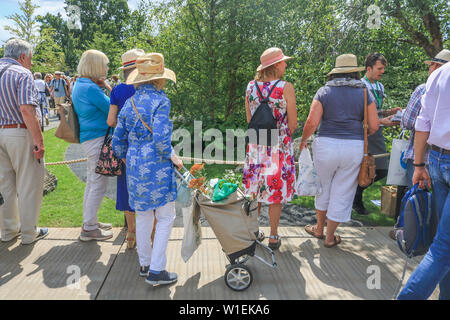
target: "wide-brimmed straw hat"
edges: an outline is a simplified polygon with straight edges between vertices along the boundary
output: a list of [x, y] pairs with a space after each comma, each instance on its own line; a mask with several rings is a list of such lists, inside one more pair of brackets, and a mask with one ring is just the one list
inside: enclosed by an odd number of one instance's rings
[[261, 63], [257, 69], [257, 71], [260, 71], [268, 67], [277, 63], [285, 60], [292, 59], [292, 57], [285, 56], [280, 48], [270, 48], [266, 50], [265, 50], [262, 55], [261, 54], [260, 61]]
[[330, 72], [327, 74], [329, 75], [333, 74], [348, 73], [364, 71], [366, 69], [363, 67], [358, 67], [357, 58], [355, 55], [351, 54], [345, 54], [338, 56], [336, 59], [335, 68]]
[[118, 69], [124, 70], [134, 68], [136, 63], [136, 59], [140, 56], [144, 55], [146, 53], [141, 49], [131, 49], [123, 54], [121, 57], [122, 61], [122, 66]]
[[444, 49], [438, 53], [432, 60], [428, 60], [423, 63], [430, 65], [432, 63], [444, 64], [450, 61], [450, 50]]
[[167, 79], [171, 80], [176, 83], [176, 75], [171, 69], [165, 68], [163, 55], [159, 53], [149, 53], [138, 57], [136, 60], [136, 69], [132, 71], [127, 80], [127, 84], [137, 84], [159, 79]]

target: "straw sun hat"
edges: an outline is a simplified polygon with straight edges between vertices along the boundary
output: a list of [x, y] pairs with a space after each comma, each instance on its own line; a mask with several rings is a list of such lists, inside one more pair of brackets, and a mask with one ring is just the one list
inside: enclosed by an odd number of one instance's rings
[[136, 63], [136, 59], [140, 56], [145, 54], [145, 52], [141, 49], [131, 49], [123, 54], [121, 57], [122, 61], [122, 66], [118, 69], [124, 70], [132, 68], [134, 68]]
[[164, 63], [164, 58], [162, 54], [156, 53], [149, 53], [138, 57], [136, 60], [136, 69], [132, 71], [127, 80], [127, 84], [138, 84], [154, 80], [161, 79], [167, 79], [171, 80], [176, 83], [176, 75], [172, 70], [165, 68]]
[[450, 50], [444, 49], [438, 53], [432, 60], [428, 60], [423, 63], [430, 65], [431, 63], [435, 63], [444, 64], [450, 61]]
[[357, 58], [355, 55], [351, 54], [345, 54], [338, 56], [336, 59], [335, 68], [330, 72], [327, 74], [329, 75], [333, 74], [348, 73], [364, 71], [366, 69], [363, 67], [358, 67]]
[[265, 50], [261, 56], [260, 59], [261, 64], [257, 69], [257, 71], [260, 71], [279, 62], [290, 59], [292, 59], [292, 57], [285, 56], [280, 48], [270, 48], [266, 50]]

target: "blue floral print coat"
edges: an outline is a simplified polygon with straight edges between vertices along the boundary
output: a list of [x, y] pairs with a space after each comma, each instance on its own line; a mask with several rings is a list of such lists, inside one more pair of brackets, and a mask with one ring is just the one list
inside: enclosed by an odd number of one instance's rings
[[152, 84], [144, 84], [137, 87], [133, 100], [136, 107], [143, 120], [152, 129], [152, 133], [144, 126], [135, 112], [131, 103], [131, 98], [127, 100], [119, 114], [117, 126], [113, 135], [112, 145], [115, 155], [120, 158], [126, 158], [127, 182], [130, 206], [141, 212], [155, 209], [175, 200], [177, 195], [177, 188], [174, 167], [170, 159], [172, 151], [171, 138], [173, 126], [169, 116], [171, 106], [170, 101], [162, 90], [157, 90]]

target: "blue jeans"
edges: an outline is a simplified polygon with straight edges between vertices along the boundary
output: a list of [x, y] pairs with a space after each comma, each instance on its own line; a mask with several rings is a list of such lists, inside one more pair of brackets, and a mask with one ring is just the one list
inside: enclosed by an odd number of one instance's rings
[[408, 281], [398, 297], [399, 300], [423, 300], [428, 298], [439, 283], [440, 294], [439, 299], [444, 300], [450, 300], [450, 191], [450, 155], [445, 155], [432, 150], [430, 154], [429, 170], [433, 186], [433, 195], [435, 203], [436, 212], [439, 218], [438, 228], [433, 242], [423, 259], [415, 270], [411, 275]]

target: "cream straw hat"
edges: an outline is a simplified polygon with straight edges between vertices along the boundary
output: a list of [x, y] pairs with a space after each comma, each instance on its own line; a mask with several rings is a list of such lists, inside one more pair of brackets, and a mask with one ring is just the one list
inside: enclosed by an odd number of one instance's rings
[[171, 80], [176, 83], [176, 75], [172, 70], [165, 68], [163, 55], [159, 53], [149, 53], [138, 57], [136, 60], [136, 69], [132, 71], [127, 80], [126, 84], [137, 84], [159, 79], [167, 79]]

